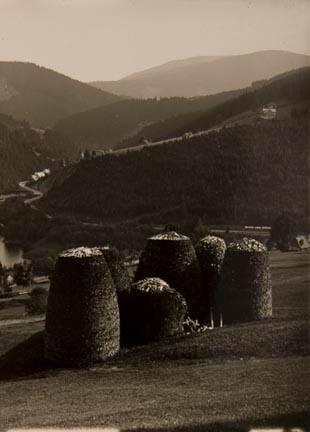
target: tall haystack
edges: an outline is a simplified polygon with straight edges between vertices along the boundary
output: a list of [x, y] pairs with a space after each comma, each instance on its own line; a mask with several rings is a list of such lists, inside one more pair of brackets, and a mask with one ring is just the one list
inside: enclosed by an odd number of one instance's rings
[[125, 327], [128, 320], [127, 318], [129, 305], [128, 302], [128, 298], [127, 294], [130, 289], [131, 281], [128, 272], [126, 268], [119, 252], [116, 248], [112, 248], [108, 246], [98, 247], [104, 256], [109, 268], [114, 284], [116, 290], [119, 308], [120, 322], [120, 340], [121, 346], [126, 345], [125, 337], [126, 331]]
[[223, 324], [228, 324], [238, 322], [244, 322], [264, 319], [272, 316], [272, 288], [271, 283], [268, 252], [263, 244], [253, 239], [244, 238], [240, 241], [230, 243], [227, 248], [222, 268], [222, 276], [217, 301], [217, 307], [218, 313], [222, 314]]
[[214, 307], [215, 295], [219, 285], [221, 268], [225, 256], [226, 246], [225, 241], [221, 238], [209, 235], [200, 240], [197, 244], [195, 248], [197, 256], [201, 269], [205, 294], [202, 300], [204, 304], [203, 310], [206, 312], [202, 318], [202, 323], [209, 323], [211, 319], [211, 311]]
[[147, 278], [132, 285], [128, 298], [128, 307], [124, 324], [124, 340], [127, 346], [140, 345], [145, 344], [179, 334], [183, 333], [183, 323], [187, 308], [186, 302], [182, 295], [175, 290], [170, 288], [168, 284], [159, 278]]
[[135, 282], [150, 277], [157, 277], [162, 279], [184, 296], [186, 301], [191, 318], [196, 319], [200, 319], [203, 312], [201, 307], [204, 294], [202, 283], [201, 273], [195, 250], [189, 237], [171, 231], [149, 238], [140, 259], [139, 265], [135, 277]]
[[114, 284], [115, 288], [118, 293], [122, 291], [130, 289], [130, 278], [127, 270], [124, 264], [124, 262], [119, 251], [115, 248], [107, 246], [103, 247], [99, 247], [99, 249], [102, 253], [108, 265]]
[[119, 349], [120, 330], [119, 325], [119, 313], [115, 288], [109, 269], [104, 257], [98, 248], [86, 248], [82, 247], [62, 252], [58, 257], [51, 280], [46, 319], [45, 344], [45, 354], [47, 359], [56, 363], [69, 366], [87, 366], [105, 359], [115, 354]]

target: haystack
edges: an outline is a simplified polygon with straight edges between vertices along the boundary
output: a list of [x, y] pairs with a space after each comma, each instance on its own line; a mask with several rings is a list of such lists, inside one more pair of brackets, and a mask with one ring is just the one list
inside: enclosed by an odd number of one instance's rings
[[191, 318], [196, 319], [200, 319], [202, 314], [201, 303], [204, 295], [200, 268], [195, 251], [190, 238], [172, 231], [157, 235], [148, 239], [146, 247], [142, 253], [137, 271], [135, 277], [135, 282], [148, 277], [157, 277], [162, 279], [184, 296], [186, 301]]
[[119, 313], [115, 288], [108, 266], [99, 248], [85, 248], [81, 247], [63, 252], [58, 257], [51, 281], [46, 320], [45, 353], [47, 359], [56, 363], [69, 366], [87, 366], [112, 356], [119, 350]]
[[131, 283], [129, 275], [119, 252], [116, 248], [112, 248], [108, 246], [103, 247], [98, 247], [104, 256], [109, 268], [114, 284], [116, 290], [119, 308], [120, 322], [120, 342], [121, 346], [125, 346], [126, 342], [125, 338], [126, 330], [125, 326], [127, 321], [127, 311], [129, 307], [127, 294]]
[[215, 298], [214, 297], [219, 285], [221, 268], [224, 259], [226, 248], [225, 241], [219, 237], [208, 235], [198, 242], [195, 248], [197, 256], [201, 269], [205, 294], [202, 300], [204, 302], [203, 306], [204, 314], [202, 318], [202, 323], [210, 323], [211, 319], [211, 311], [213, 310]]
[[272, 288], [271, 283], [268, 252], [263, 244], [253, 239], [244, 238], [240, 241], [231, 243], [227, 248], [222, 268], [222, 275], [217, 303], [218, 312], [222, 315], [224, 325], [237, 322], [244, 322], [268, 318], [272, 316]]
[[124, 339], [127, 346], [140, 345], [145, 344], [179, 334], [183, 332], [183, 323], [187, 308], [185, 300], [182, 295], [175, 290], [170, 288], [168, 284], [159, 278], [147, 278], [132, 285], [128, 298], [128, 307], [126, 315], [126, 320], [123, 327], [125, 331]]
[[114, 284], [115, 288], [118, 293], [122, 291], [130, 289], [130, 278], [127, 270], [124, 264], [124, 262], [119, 251], [115, 248], [107, 246], [103, 247], [99, 247], [99, 249], [102, 253], [108, 265]]

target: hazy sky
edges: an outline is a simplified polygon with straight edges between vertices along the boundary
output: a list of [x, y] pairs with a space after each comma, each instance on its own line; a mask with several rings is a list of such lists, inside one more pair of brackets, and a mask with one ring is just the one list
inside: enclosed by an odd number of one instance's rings
[[201, 55], [222, 55], [243, 53], [266, 49], [280, 49], [310, 54], [310, 0], [0, 0], [0, 60], [11, 60], [30, 61], [53, 69], [83, 81], [96, 80], [114, 80], [133, 72], [163, 63], [169, 60]]

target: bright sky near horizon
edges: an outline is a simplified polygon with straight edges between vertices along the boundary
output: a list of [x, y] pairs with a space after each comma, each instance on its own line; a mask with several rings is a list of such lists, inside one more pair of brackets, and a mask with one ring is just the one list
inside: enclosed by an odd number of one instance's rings
[[101, 80], [115, 80], [134, 72], [148, 68], [171, 60], [202, 55], [231, 55], [269, 49], [277, 49], [310, 54], [310, 0], [0, 0], [0, 61], [29, 61], [48, 67], [82, 81]]

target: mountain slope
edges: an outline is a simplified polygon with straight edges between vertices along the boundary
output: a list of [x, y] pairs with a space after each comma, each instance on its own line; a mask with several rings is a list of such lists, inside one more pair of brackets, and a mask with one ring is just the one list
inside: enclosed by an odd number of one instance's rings
[[52, 70], [41, 67], [31, 63], [15, 62], [0, 62], [0, 112], [6, 114], [11, 115], [18, 119], [27, 121], [33, 126], [43, 128], [50, 127], [58, 120], [69, 115], [99, 106], [115, 102], [120, 99], [118, 97], [67, 77]]
[[27, 123], [15, 120], [11, 117], [0, 113], [0, 194], [5, 191], [15, 189], [19, 181], [25, 180], [36, 171], [40, 171], [46, 168], [52, 167], [54, 169], [57, 165], [59, 160], [69, 155], [73, 152], [74, 144], [66, 141], [59, 134], [57, 135], [53, 132], [48, 132], [42, 135], [31, 129]]
[[59, 187], [51, 189], [43, 200], [43, 205], [47, 207], [49, 212], [65, 211], [70, 213], [94, 217], [106, 222], [122, 222], [126, 220], [153, 223], [170, 223], [189, 222], [198, 217], [204, 217], [208, 223], [269, 224], [284, 210], [295, 210], [297, 218], [302, 219], [307, 216], [307, 161], [309, 153], [309, 121], [302, 118], [231, 128], [176, 143], [152, 147], [146, 147], [140, 151], [114, 155], [113, 154], [81, 162], [73, 174]]
[[193, 57], [186, 59], [177, 60], [173, 60], [163, 64], [141, 71], [131, 74], [123, 78], [123, 80], [127, 80], [145, 77], [155, 75], [159, 72], [165, 72], [177, 69], [178, 68], [191, 65], [211, 62], [219, 59], [223, 57], [217, 56], [199, 56], [197, 57]]
[[265, 105], [269, 103], [274, 103], [278, 104], [278, 117], [291, 117], [300, 104], [306, 105], [310, 105], [310, 67], [288, 72], [274, 77], [269, 80], [254, 86], [236, 97], [208, 109], [169, 118], [144, 127], [139, 133], [116, 145], [115, 148], [124, 148], [138, 145], [139, 136], [143, 135], [154, 141], [180, 136], [189, 131], [196, 132], [219, 126], [255, 122], [258, 117], [258, 111]]
[[86, 111], [61, 120], [55, 124], [55, 130], [61, 132], [77, 142], [83, 147], [103, 149], [114, 147], [115, 143], [126, 138], [132, 134], [136, 134], [147, 125], [163, 119], [185, 113], [194, 112], [204, 109], [211, 108], [245, 92], [247, 90], [243, 89], [230, 92], [226, 92], [215, 95], [190, 99], [182, 98], [169, 98], [140, 100], [130, 99], [105, 106]]
[[215, 58], [211, 57], [188, 59], [184, 61], [167, 64], [134, 74], [117, 81], [100, 82], [89, 83], [98, 88], [120, 95], [143, 98], [158, 96], [162, 97], [181, 96], [189, 97], [219, 93], [225, 91], [248, 87], [254, 81], [266, 79], [286, 71], [310, 65], [310, 56], [282, 51], [262, 51], [249, 54]]
[[220, 123], [229, 125], [237, 123], [238, 114], [247, 113], [249, 121], [257, 118], [256, 114], [258, 110], [269, 103], [276, 103], [278, 107], [278, 118], [282, 117], [284, 110], [286, 118], [294, 115], [294, 111], [299, 105], [310, 106], [310, 67], [307, 67], [272, 79], [261, 88], [255, 91], [240, 96], [219, 106], [200, 116], [196, 116], [196, 118], [175, 131], [177, 135], [182, 134], [187, 131], [198, 131], [203, 129], [207, 129]]

